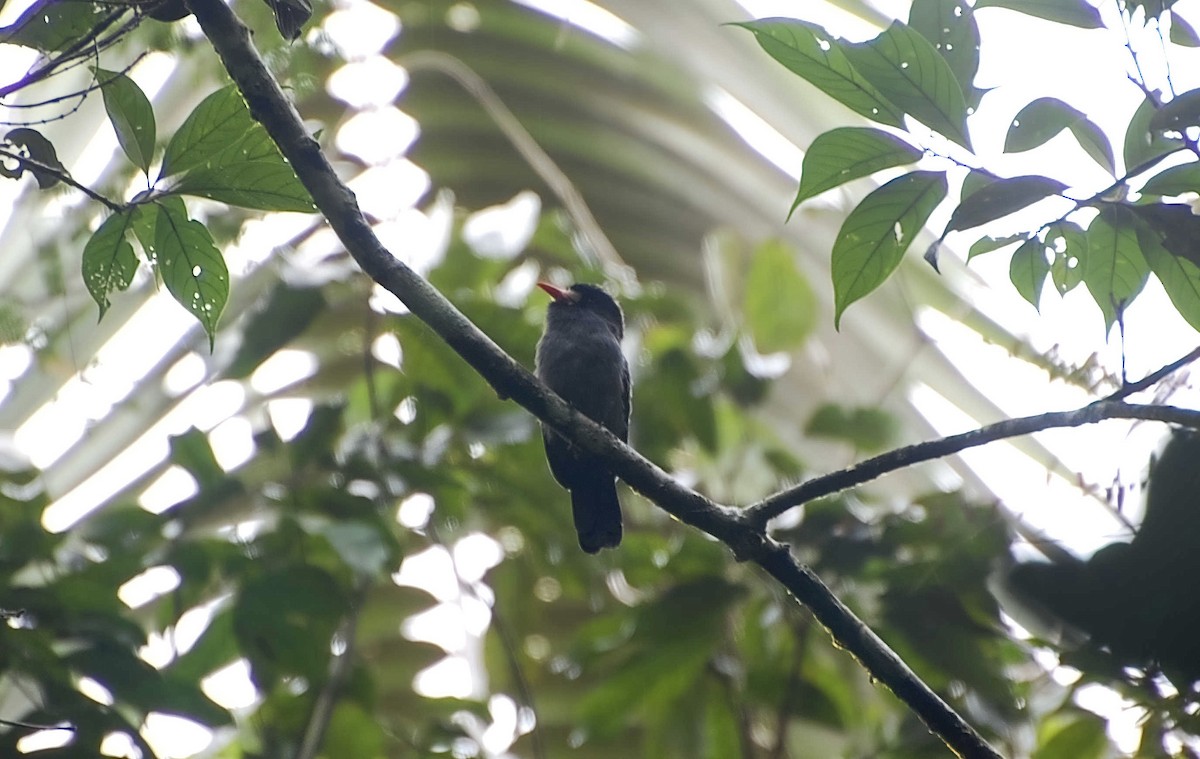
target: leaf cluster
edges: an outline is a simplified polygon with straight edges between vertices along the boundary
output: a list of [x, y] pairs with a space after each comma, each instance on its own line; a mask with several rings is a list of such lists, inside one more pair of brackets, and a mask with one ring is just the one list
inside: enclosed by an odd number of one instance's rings
[[[986, 93], [974, 85], [980, 54], [979, 16], [1001, 8], [1088, 30], [1104, 27], [1098, 10], [1083, 0], [1036, 3], [1007, 0], [982, 1], [970, 6], [960, 0], [915, 0], [907, 22], [897, 21], [870, 41], [852, 44], [805, 20], [770, 19], [741, 23], [776, 61], [862, 117], [883, 127], [845, 126], [818, 135], [805, 155], [801, 180], [793, 206], [852, 181], [886, 171], [906, 169], [867, 194], [845, 219], [830, 255], [836, 324], [850, 305], [873, 291], [891, 276], [932, 215], [950, 196], [949, 176], [961, 166], [976, 165], [967, 122]], [[1061, 133], [1068, 133], [1089, 157], [1116, 178], [1112, 185], [1085, 197], [1052, 175], [1003, 177], [976, 167], [966, 177], [942, 235], [927, 249], [926, 258], [936, 269], [942, 243], [951, 233], [968, 233], [999, 221], [1022, 224], [1014, 215], [1032, 208], [1068, 208], [1011, 236], [978, 238], [967, 259], [1011, 245], [1010, 280], [1019, 294], [1037, 308], [1047, 280], [1061, 296], [1083, 283], [1110, 329], [1153, 277], [1158, 279], [1183, 319], [1200, 330], [1200, 280], [1190, 207], [1169, 199], [1199, 192], [1195, 142], [1186, 133], [1200, 122], [1200, 91], [1182, 93], [1163, 106], [1144, 81], [1145, 101], [1130, 117], [1123, 146], [1121, 175], [1109, 137], [1085, 114], [1060, 98], [1036, 98], [1021, 109], [1008, 128], [1003, 151], [1013, 153], [1038, 149]], [[1196, 45], [1196, 34], [1168, 3], [1124, 3], [1125, 24], [1140, 22], [1170, 28], [1171, 43]], [[1167, 156], [1190, 151], [1193, 161], [1161, 168]], [[949, 168], [904, 168], [941, 162]]]

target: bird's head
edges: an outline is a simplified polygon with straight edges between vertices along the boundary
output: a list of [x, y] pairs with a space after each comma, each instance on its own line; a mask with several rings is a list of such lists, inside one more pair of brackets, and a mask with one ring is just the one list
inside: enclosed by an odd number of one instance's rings
[[600, 287], [589, 284], [578, 283], [565, 290], [544, 282], [539, 282], [538, 287], [548, 293], [553, 299], [550, 307], [552, 312], [584, 311], [601, 317], [620, 339], [623, 335], [624, 322], [622, 310], [615, 300]]

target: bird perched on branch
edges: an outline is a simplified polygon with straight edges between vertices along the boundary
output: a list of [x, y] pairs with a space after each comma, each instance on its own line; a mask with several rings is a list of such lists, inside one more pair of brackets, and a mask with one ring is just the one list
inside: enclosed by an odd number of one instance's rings
[[[614, 299], [597, 286], [578, 283], [565, 290], [540, 282], [539, 287], [553, 298], [547, 312], [545, 328], [536, 350], [536, 376], [581, 413], [605, 427], [623, 441], [627, 441], [631, 398], [630, 376], [627, 363], [621, 350], [624, 322], [621, 309]], [[555, 478], [571, 495], [573, 515], [581, 549], [588, 553], [619, 545], [622, 535], [622, 522], [614, 475], [595, 457], [581, 450], [552, 429], [543, 425], [543, 438], [549, 466]]]

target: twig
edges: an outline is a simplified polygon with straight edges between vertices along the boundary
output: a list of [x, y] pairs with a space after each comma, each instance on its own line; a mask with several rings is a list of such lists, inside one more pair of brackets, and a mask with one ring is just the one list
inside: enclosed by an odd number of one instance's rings
[[1003, 421], [967, 432], [896, 449], [838, 471], [817, 477], [771, 496], [745, 510], [747, 519], [758, 527], [796, 506], [868, 482], [893, 471], [941, 458], [992, 442], [1054, 428], [1075, 427], [1110, 419], [1141, 419], [1175, 423], [1184, 426], [1200, 429], [1200, 412], [1171, 406], [1128, 404], [1118, 400], [1101, 400], [1076, 410], [1046, 413]]
[[1120, 389], [1106, 397], [1105, 401], [1117, 401], [1153, 386], [1169, 375], [1200, 358], [1200, 346], [1175, 361], [1149, 374], [1142, 379], [1132, 383], [1126, 383]]
[[0, 148], [0, 156], [14, 159], [28, 167], [50, 175], [62, 182], [82, 192], [93, 200], [101, 203], [115, 213], [125, 210], [124, 206], [113, 201], [76, 181], [65, 170], [61, 170], [30, 157], [4, 148]]
[[331, 661], [327, 679], [318, 694], [305, 730], [302, 742], [293, 759], [315, 759], [319, 754], [325, 733], [332, 718], [337, 701], [354, 665], [358, 619], [366, 597], [367, 584], [363, 583], [355, 592], [351, 608], [343, 623], [339, 632], [345, 643], [345, 649]]

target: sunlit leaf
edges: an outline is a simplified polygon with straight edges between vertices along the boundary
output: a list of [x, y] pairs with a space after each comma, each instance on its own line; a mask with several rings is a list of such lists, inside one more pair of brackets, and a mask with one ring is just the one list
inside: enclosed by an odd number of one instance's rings
[[832, 252], [831, 270], [835, 294], [835, 327], [848, 306], [877, 288], [895, 269], [934, 209], [945, 197], [947, 189], [945, 174], [933, 171], [916, 171], [892, 180], [869, 194], [848, 216], [842, 225]]
[[98, 303], [101, 320], [110, 305], [109, 295], [117, 291], [124, 291], [129, 287], [138, 266], [138, 260], [127, 237], [131, 230], [132, 220], [131, 212], [110, 215], [86, 242], [82, 255], [82, 272], [85, 284], [93, 298]]
[[1111, 174], [1115, 169], [1115, 162], [1111, 146], [1105, 133], [1081, 112], [1057, 98], [1041, 97], [1027, 104], [1015, 117], [1007, 132], [1004, 150], [1008, 152], [1020, 152], [1032, 149], [1044, 144], [1064, 129], [1069, 130], [1083, 149]]
[[1136, 219], [1128, 209], [1106, 205], [1087, 230], [1087, 255], [1084, 266], [1083, 281], [1104, 315], [1106, 332], [1142, 290], [1149, 273], [1149, 267], [1141, 252], [1138, 240]]
[[980, 37], [978, 25], [970, 7], [962, 0], [915, 0], [910, 7], [908, 25], [928, 40], [947, 63], [959, 84], [969, 107], [977, 106], [983, 92], [974, 86], [974, 80], [979, 64]]
[[158, 203], [155, 225], [155, 244], [158, 267], [166, 286], [173, 297], [199, 320], [209, 337], [210, 347], [215, 339], [216, 326], [227, 301], [229, 290], [229, 274], [223, 257], [205, 226], [197, 221], [188, 219], [182, 201], [168, 198]]
[[1044, 243], [1035, 238], [1031, 238], [1019, 247], [1014, 253], [1010, 261], [1009, 278], [1021, 296], [1038, 309], [1042, 287], [1051, 266], [1046, 256]]
[[968, 256], [967, 260], [969, 261], [977, 256], [1003, 248], [1027, 238], [1026, 234], [1015, 234], [1003, 237], [984, 237], [973, 243], [968, 252]]
[[1086, 0], [978, 0], [975, 4], [976, 10], [991, 7], [1005, 8], [1052, 21], [1088, 29], [1101, 28], [1103, 23], [1098, 10]]
[[1149, 163], [1161, 156], [1184, 147], [1180, 139], [1164, 137], [1160, 128], [1152, 128], [1151, 124], [1159, 112], [1151, 100], [1145, 99], [1134, 113], [1126, 129], [1123, 151], [1125, 170], [1130, 171]]
[[975, 227], [1001, 218], [1066, 189], [1066, 184], [1047, 177], [1031, 175], [995, 181], [965, 197], [952, 214], [946, 228], [947, 232]]
[[858, 127], [840, 127], [820, 134], [805, 153], [799, 190], [789, 214], [803, 201], [852, 180], [866, 176], [880, 170], [915, 162], [923, 153], [900, 138], [878, 129]]
[[1169, 38], [1171, 42], [1187, 47], [1200, 47], [1200, 37], [1192, 26], [1176, 12], [1173, 9], [1170, 13], [1170, 29]]
[[853, 66], [890, 101], [933, 130], [969, 149], [970, 141], [966, 125], [967, 112], [965, 99], [953, 72], [932, 44], [919, 33], [901, 22], [896, 21], [870, 42], [845, 46], [845, 52]]
[[196, 106], [172, 136], [165, 151], [160, 176], [167, 177], [210, 162], [242, 139], [256, 124], [251, 117], [240, 93], [234, 85], [229, 85], [209, 95]]
[[315, 208], [308, 192], [300, 182], [291, 166], [282, 161], [266, 161], [241, 162], [214, 168], [196, 168], [187, 173], [174, 189], [177, 193], [205, 197], [239, 207], [271, 211], [312, 212]]
[[156, 127], [154, 115], [149, 99], [133, 80], [121, 73], [106, 70], [96, 67], [94, 71], [101, 87], [105, 107], [122, 149], [133, 164], [148, 174], [153, 155], [156, 138]]
[[1143, 194], [1166, 196], [1173, 196], [1200, 191], [1200, 163], [1189, 163], [1168, 168], [1148, 179], [1141, 190]]
[[795, 348], [802, 344], [816, 324], [816, 299], [808, 282], [796, 266], [795, 253], [783, 243], [772, 241], [761, 245], [755, 252], [746, 283], [744, 305], [746, 322], [758, 351], [768, 353]]
[[1171, 253], [1156, 240], [1148, 239], [1146, 234], [1139, 235], [1142, 251], [1152, 271], [1163, 287], [1175, 308], [1188, 324], [1200, 332], [1200, 268], [1191, 260]]
[[1068, 221], [1054, 223], [1048, 228], [1044, 239], [1047, 249], [1053, 253], [1053, 259], [1051, 263], [1051, 276], [1057, 291], [1062, 295], [1070, 291], [1082, 282], [1087, 249], [1086, 233], [1078, 224]]
[[773, 18], [735, 24], [751, 31], [766, 52], [784, 66], [836, 100], [869, 119], [895, 127], [903, 127], [903, 114], [876, 89], [873, 84], [856, 71], [843, 50], [841, 42], [817, 25], [795, 19]]
[[58, 0], [37, 0], [28, 7], [8, 26], [0, 28], [0, 44], [13, 44], [35, 49], [43, 53], [59, 51], [80, 40], [91, 32], [102, 18], [113, 11], [105, 5], [82, 2], [62, 2]]

